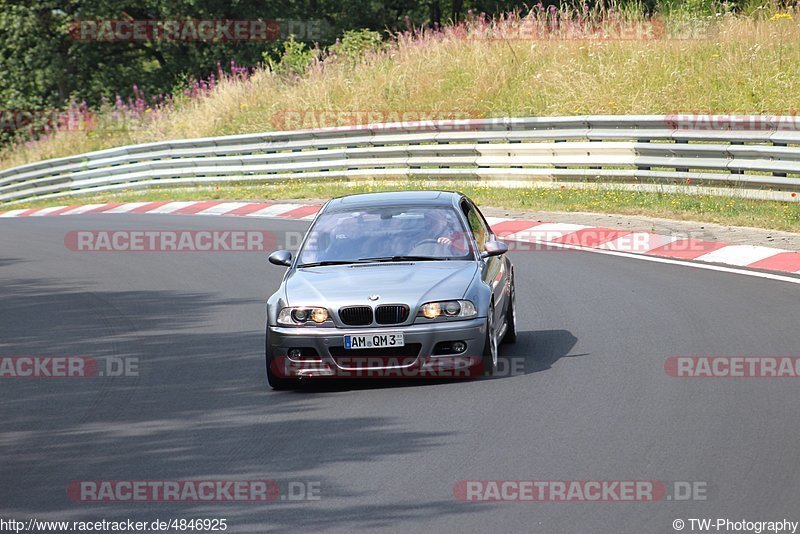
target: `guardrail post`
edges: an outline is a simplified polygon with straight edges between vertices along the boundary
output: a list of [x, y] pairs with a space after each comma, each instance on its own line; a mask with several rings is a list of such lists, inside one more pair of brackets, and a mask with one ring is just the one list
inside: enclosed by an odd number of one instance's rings
[[[729, 172], [732, 174], [742, 175], [745, 172], [741, 169], [729, 169]], [[744, 142], [736, 140], [732, 140], [729, 145], [739, 146], [743, 146]]]
[[[555, 139], [554, 142], [557, 143], [564, 143], [567, 141], [564, 139]], [[555, 169], [567, 169], [567, 167], [563, 166], [554, 166]]]

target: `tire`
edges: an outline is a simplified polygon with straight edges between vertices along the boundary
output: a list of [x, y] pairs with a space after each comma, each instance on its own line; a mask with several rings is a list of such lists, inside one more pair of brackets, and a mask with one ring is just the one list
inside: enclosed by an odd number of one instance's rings
[[498, 351], [494, 325], [494, 307], [492, 303], [489, 309], [487, 320], [486, 336], [482, 356], [482, 364], [484, 376], [491, 376], [495, 374], [497, 370]]
[[272, 372], [271, 367], [271, 359], [267, 359], [267, 380], [270, 387], [274, 390], [289, 390], [298, 388], [300, 385], [299, 379], [279, 377]]
[[515, 287], [513, 274], [512, 272], [511, 283], [511, 288], [508, 307], [507, 308], [505, 318], [507, 326], [503, 339], [503, 343], [512, 344], [516, 342], [517, 338], [517, 323], [515, 297]]
[[300, 379], [280, 377], [273, 373], [271, 367], [272, 359], [269, 355], [269, 351], [268, 332], [267, 332], [265, 337], [266, 341], [265, 350], [265, 357], [267, 381], [270, 387], [274, 390], [289, 390], [298, 388], [300, 385]]

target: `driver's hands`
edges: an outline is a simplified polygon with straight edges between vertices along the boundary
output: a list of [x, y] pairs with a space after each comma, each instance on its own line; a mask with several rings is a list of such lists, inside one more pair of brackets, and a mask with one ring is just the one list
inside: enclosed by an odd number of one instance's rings
[[444, 236], [437, 238], [437, 243], [445, 245], [450, 245], [452, 244], [452, 240], [448, 237]]

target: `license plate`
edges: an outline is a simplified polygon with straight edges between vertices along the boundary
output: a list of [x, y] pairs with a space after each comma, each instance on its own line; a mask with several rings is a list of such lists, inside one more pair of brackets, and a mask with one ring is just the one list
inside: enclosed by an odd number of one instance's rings
[[344, 336], [344, 349], [382, 348], [391, 347], [404, 347], [404, 341], [403, 333], [382, 333], [384, 334], [364, 335], [348, 335]]

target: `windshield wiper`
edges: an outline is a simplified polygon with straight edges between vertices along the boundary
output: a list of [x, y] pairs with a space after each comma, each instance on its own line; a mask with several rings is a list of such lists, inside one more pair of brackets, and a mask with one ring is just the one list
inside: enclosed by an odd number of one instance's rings
[[343, 265], [364, 263], [383, 262], [416, 261], [436, 261], [449, 260], [458, 258], [424, 256], [406, 255], [391, 256], [364, 258], [360, 258], [356, 260], [328, 260], [297, 265], [297, 268], [313, 267], [335, 265]]
[[306, 263], [297, 265], [297, 268], [312, 267], [322, 266], [337, 265], [345, 265], [349, 264], [358, 263], [357, 261], [349, 260], [328, 260], [324, 261]]
[[406, 261], [433, 261], [448, 260], [451, 258], [443, 257], [417, 256], [413, 255], [397, 255], [395, 256], [390, 256], [367, 258], [360, 258], [358, 262], [383, 262]]

